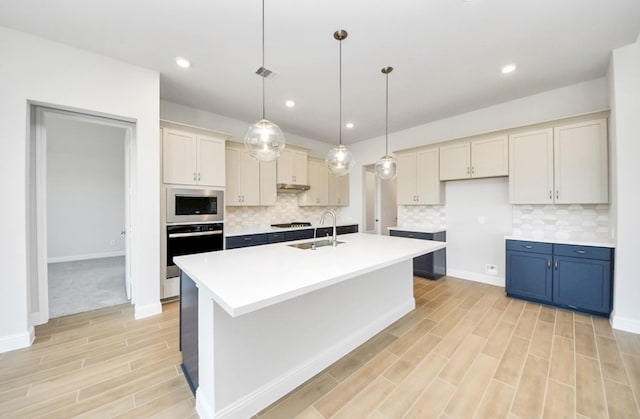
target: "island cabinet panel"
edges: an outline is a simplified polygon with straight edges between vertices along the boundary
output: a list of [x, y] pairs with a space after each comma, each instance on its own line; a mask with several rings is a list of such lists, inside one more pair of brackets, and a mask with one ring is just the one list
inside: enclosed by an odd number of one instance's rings
[[438, 148], [429, 148], [416, 151], [398, 154], [398, 176], [397, 180], [398, 190], [397, 200], [399, 205], [436, 205], [442, 203], [443, 191], [439, 176], [439, 152]]
[[[429, 279], [439, 279], [446, 274], [446, 249], [441, 249], [431, 253], [417, 257], [413, 259], [413, 267], [414, 275]], [[446, 241], [446, 232], [429, 233], [399, 230], [390, 230], [390, 236], [402, 237], [425, 240]]]
[[612, 304], [613, 248], [570, 245], [507, 240], [506, 293], [510, 296], [556, 305], [562, 307], [604, 316], [608, 316], [611, 312]]
[[199, 383], [198, 368], [198, 289], [194, 281], [181, 271], [180, 280], [180, 350], [183, 358], [181, 366], [191, 390], [194, 395]]

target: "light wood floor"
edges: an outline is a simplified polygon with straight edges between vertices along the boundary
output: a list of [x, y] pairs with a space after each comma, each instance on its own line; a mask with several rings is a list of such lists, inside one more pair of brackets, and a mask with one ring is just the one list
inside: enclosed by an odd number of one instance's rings
[[[257, 418], [375, 418], [530, 418], [541, 417], [640, 418], [640, 336], [612, 330], [607, 320], [506, 298], [502, 288], [444, 277], [437, 282], [415, 279], [417, 309], [282, 399], [258, 414]], [[130, 306], [124, 306], [61, 318], [36, 330], [37, 340], [31, 348], [0, 355], [0, 417], [133, 417], [186, 418], [197, 417], [193, 408], [194, 402], [179, 367], [177, 303], [164, 305], [164, 314], [135, 322]]]

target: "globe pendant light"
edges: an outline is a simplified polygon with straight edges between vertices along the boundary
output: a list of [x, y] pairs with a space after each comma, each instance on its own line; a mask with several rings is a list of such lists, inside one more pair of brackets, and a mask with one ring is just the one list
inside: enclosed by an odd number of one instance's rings
[[397, 162], [393, 157], [389, 156], [388, 149], [388, 81], [389, 73], [394, 69], [391, 67], [384, 67], [381, 71], [386, 77], [386, 112], [385, 135], [385, 155], [378, 160], [375, 165], [375, 172], [378, 178], [382, 180], [389, 180], [395, 178], [397, 173]]
[[264, 15], [264, 0], [262, 2], [262, 66], [256, 73], [262, 77], [262, 119], [258, 121], [249, 127], [245, 135], [244, 140], [245, 147], [251, 156], [260, 161], [273, 161], [278, 159], [285, 146], [285, 139], [282, 130], [274, 123], [266, 119], [265, 114], [265, 78], [272, 72], [265, 68]]
[[339, 114], [339, 145], [328, 152], [325, 161], [328, 168], [331, 173], [337, 176], [346, 176], [355, 165], [355, 161], [351, 152], [342, 143], [342, 70], [342, 62], [341, 43], [349, 34], [344, 30], [338, 30], [333, 35], [334, 38], [339, 41], [340, 47], [339, 74], [339, 91], [340, 95]]

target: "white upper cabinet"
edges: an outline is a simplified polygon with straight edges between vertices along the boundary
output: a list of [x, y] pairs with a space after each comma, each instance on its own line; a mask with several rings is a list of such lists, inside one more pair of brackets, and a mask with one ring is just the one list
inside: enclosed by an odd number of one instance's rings
[[437, 205], [442, 203], [442, 187], [439, 177], [439, 151], [437, 147], [402, 153], [397, 153], [398, 163], [398, 176], [397, 181], [398, 205]]
[[496, 137], [471, 140], [451, 143], [440, 147], [440, 169], [439, 176], [441, 181], [474, 178], [504, 176], [508, 176], [508, 139], [506, 135]]
[[163, 177], [163, 182], [170, 184], [195, 185], [225, 187], [225, 138], [205, 135], [184, 130], [178, 130], [170, 128], [162, 128]]
[[607, 126], [605, 118], [598, 120], [590, 121], [561, 126], [554, 128], [554, 168], [555, 202], [560, 204], [569, 203], [608, 203], [608, 161]]
[[323, 160], [312, 158], [308, 158], [308, 178], [310, 189], [302, 193], [298, 194], [298, 204], [302, 206], [328, 206], [328, 190], [329, 172]]
[[277, 183], [290, 184], [308, 184], [307, 171], [307, 152], [288, 147], [283, 150], [277, 162]]
[[549, 128], [534, 131], [515, 134], [509, 136], [509, 161], [510, 171], [509, 176], [510, 202], [516, 204], [540, 204], [553, 203], [553, 129]]
[[328, 174], [328, 198], [329, 200], [328, 205], [333, 206], [349, 206], [349, 175], [341, 176], [336, 176], [331, 173], [327, 170]]
[[276, 202], [275, 162], [259, 162], [240, 146], [228, 144], [226, 151], [226, 181], [227, 179], [225, 202], [227, 206], [249, 206], [272, 205]]
[[608, 202], [608, 163], [606, 118], [582, 122], [545, 129], [511, 135], [509, 148], [510, 172], [509, 176], [510, 202], [516, 204], [590, 204]]

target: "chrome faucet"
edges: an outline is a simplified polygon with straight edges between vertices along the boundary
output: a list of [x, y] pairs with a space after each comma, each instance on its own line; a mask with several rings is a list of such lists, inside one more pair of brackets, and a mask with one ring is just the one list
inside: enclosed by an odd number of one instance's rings
[[[331, 245], [335, 247], [338, 243], [337, 242], [336, 225], [337, 221], [336, 212], [332, 209], [326, 209], [321, 213], [321, 218], [319, 224], [323, 225], [325, 221], [325, 216], [328, 214], [332, 216], [333, 218], [333, 234], [331, 240]], [[315, 232], [314, 235], [315, 237]]]

